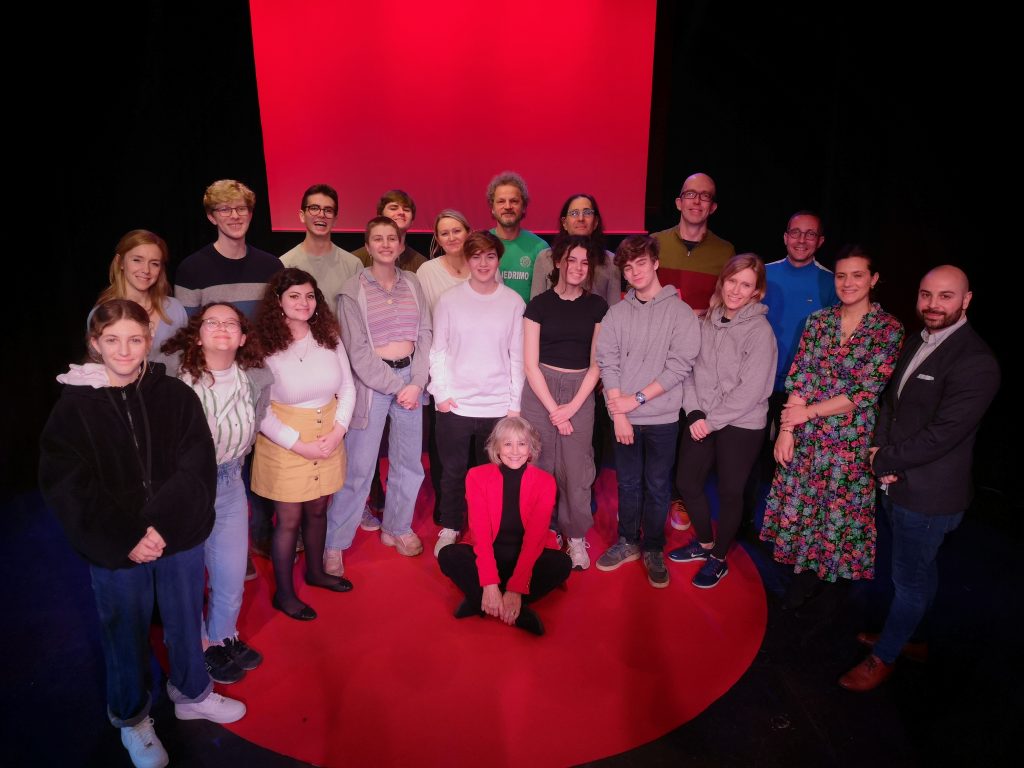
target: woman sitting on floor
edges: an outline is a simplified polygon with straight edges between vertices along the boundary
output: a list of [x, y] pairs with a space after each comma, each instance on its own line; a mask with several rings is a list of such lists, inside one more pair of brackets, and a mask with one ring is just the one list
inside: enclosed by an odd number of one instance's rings
[[440, 568], [466, 595], [455, 613], [456, 618], [487, 614], [537, 635], [545, 633], [541, 619], [525, 604], [535, 602], [567, 579], [571, 569], [570, 557], [559, 550], [555, 534], [549, 528], [555, 500], [556, 485], [553, 476], [530, 464], [540, 453], [540, 437], [536, 430], [521, 417], [505, 417], [498, 421], [487, 440], [486, 450], [491, 463], [472, 468], [466, 475], [466, 496], [468, 503], [469, 532], [464, 543], [451, 544], [440, 550], [438, 557]]

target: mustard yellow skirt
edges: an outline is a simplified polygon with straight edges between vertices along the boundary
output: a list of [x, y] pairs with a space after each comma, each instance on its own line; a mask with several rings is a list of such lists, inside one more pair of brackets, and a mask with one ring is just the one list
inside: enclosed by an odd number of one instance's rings
[[[309, 460], [276, 444], [262, 434], [258, 434], [255, 445], [251, 477], [251, 490], [264, 498], [285, 502], [298, 502], [309, 501], [337, 492], [343, 485], [346, 469], [346, 456], [343, 441], [331, 456], [317, 460]], [[330, 432], [334, 425], [337, 401], [332, 400], [321, 408], [299, 408], [272, 402], [270, 406], [281, 422], [297, 430], [302, 441], [311, 441]]]

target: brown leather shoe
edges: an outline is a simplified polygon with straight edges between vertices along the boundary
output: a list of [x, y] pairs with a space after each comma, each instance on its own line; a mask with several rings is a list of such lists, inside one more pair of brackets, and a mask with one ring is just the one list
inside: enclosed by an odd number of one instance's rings
[[[908, 642], [901, 648], [901, 656], [911, 661], [919, 663], [923, 663], [927, 662], [929, 651], [928, 643], [918, 642]], [[858, 642], [869, 648], [873, 648], [880, 638], [880, 633], [874, 633], [862, 632], [857, 635]]]
[[850, 670], [839, 679], [839, 684], [846, 689], [857, 692], [864, 692], [872, 690], [882, 684], [891, 674], [894, 668], [894, 664], [887, 664], [872, 653], [867, 658]]

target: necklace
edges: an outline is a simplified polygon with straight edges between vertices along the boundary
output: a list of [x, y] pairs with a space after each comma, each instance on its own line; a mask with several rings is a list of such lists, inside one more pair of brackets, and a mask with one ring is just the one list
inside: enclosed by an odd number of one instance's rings
[[312, 336], [312, 332], [309, 330], [303, 340], [305, 342], [301, 352], [299, 350], [300, 341], [294, 341], [290, 348], [293, 349], [296, 356], [300, 363], [304, 362], [304, 358], [308, 355], [310, 347], [310, 340]]

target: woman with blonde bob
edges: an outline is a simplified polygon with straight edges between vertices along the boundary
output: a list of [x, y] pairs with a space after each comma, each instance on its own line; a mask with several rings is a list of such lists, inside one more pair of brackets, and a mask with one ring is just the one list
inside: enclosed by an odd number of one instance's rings
[[565, 581], [571, 571], [571, 560], [559, 549], [555, 535], [549, 528], [555, 500], [556, 487], [554, 477], [533, 465], [541, 450], [540, 436], [530, 424], [520, 417], [512, 416], [499, 419], [487, 440], [485, 449], [491, 463], [471, 468], [466, 476], [466, 497], [468, 504], [469, 531], [463, 543], [452, 544], [440, 550], [438, 559], [442, 572], [456, 584], [466, 597], [455, 612], [456, 618], [488, 615], [537, 635], [545, 633], [542, 622], [529, 606]]
[[[773, 390], [777, 348], [773, 330], [767, 320], [768, 307], [760, 302], [767, 286], [764, 264], [754, 253], [744, 253], [730, 259], [720, 273], [708, 310], [701, 321], [701, 347], [691, 375], [683, 383], [683, 406], [686, 412], [688, 428], [681, 437], [676, 481], [698, 537], [692, 543], [669, 552], [668, 558], [675, 562], [700, 562], [702, 566], [691, 582], [700, 589], [713, 588], [728, 572], [726, 557], [740, 524], [744, 486], [764, 438], [769, 398]], [[717, 532], [712, 529], [710, 508], [703, 487], [713, 467], [717, 468], [719, 507]]]
[[169, 257], [167, 245], [161, 237], [147, 230], [137, 229], [129, 232], [120, 239], [115, 248], [115, 254], [109, 268], [109, 287], [103, 291], [96, 301], [97, 306], [113, 299], [128, 299], [142, 306], [149, 316], [149, 325], [153, 339], [152, 350], [154, 354], [158, 353], [162, 344], [187, 322], [188, 318], [183, 305], [171, 295], [171, 288], [166, 273]]

